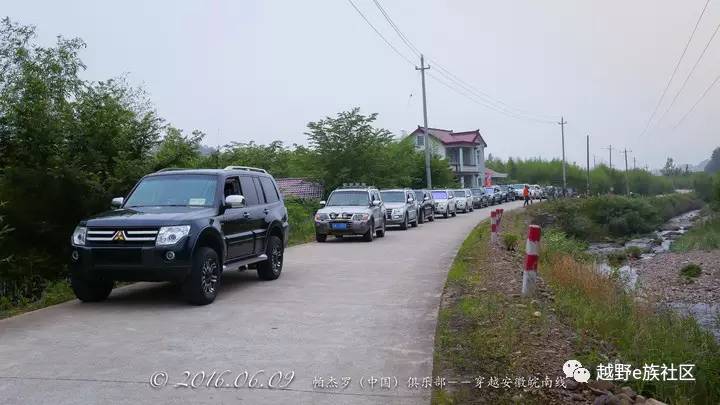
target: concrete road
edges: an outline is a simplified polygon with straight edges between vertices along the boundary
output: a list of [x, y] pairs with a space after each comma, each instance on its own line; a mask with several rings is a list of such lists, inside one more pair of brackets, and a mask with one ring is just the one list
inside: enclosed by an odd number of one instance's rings
[[[386, 237], [368, 243], [357, 240], [330, 240], [325, 244], [311, 243], [287, 249], [283, 277], [273, 282], [258, 281], [255, 272], [226, 272], [218, 299], [212, 305], [199, 307], [187, 306], [170, 284], [140, 283], [114, 291], [107, 302], [89, 305], [74, 301], [0, 321], [0, 404], [174, 404], [178, 403], [317, 404], [393, 403], [404, 404], [429, 403], [430, 389], [408, 389], [408, 378], [416, 377], [419, 381], [432, 375], [433, 347], [438, 305], [448, 269], [461, 242], [476, 224], [489, 216], [489, 208], [447, 219], [440, 219], [406, 231], [388, 230]], [[148, 381], [155, 372], [167, 372], [168, 382], [159, 374], [155, 382], [165, 385], [154, 389]], [[324, 389], [312, 386], [322, 376]], [[289, 384], [283, 379], [293, 371], [295, 376]], [[199, 388], [175, 387], [176, 383], [194, 385]], [[267, 384], [287, 386], [283, 389], [269, 389]], [[520, 202], [503, 205], [507, 209], [519, 206]], [[339, 388], [330, 388], [331, 377], [337, 382]], [[258, 380], [247, 381], [261, 369]], [[227, 369], [221, 382], [216, 376]], [[230, 387], [237, 381], [241, 388]], [[214, 370], [217, 374], [208, 384]], [[389, 382], [390, 388], [380, 386]]]

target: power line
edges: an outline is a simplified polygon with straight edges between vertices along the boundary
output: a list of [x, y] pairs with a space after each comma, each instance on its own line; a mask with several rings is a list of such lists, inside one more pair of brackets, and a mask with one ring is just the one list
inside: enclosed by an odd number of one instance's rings
[[[511, 106], [503, 101], [497, 99], [469, 84], [451, 72], [441, 64], [432, 58], [427, 58], [439, 69], [437, 72], [451, 82], [476, 97], [484, 100], [482, 105], [517, 119], [526, 119], [531, 121], [555, 124], [553, 119], [533, 117], [532, 114]], [[419, 48], [413, 44], [411, 40], [406, 36], [378, 0], [372, 0], [385, 19], [408, 48], [418, 56], [421, 54]], [[436, 76], [432, 76], [435, 80], [439, 80]], [[527, 118], [522, 116], [527, 114]], [[490, 108], [489, 104], [493, 105]]]
[[684, 89], [690, 79], [694, 73], [697, 67], [700, 63], [713, 40], [720, 29], [720, 23], [718, 23], [712, 35], [706, 44], [702, 52], [696, 61], [691, 70], [684, 81], [681, 87], [677, 92], [674, 97], [671, 103], [663, 115], [657, 122], [661, 122], [664, 118], [670, 111], [674, 105], [676, 101]]
[[708, 95], [711, 90], [720, 80], [720, 75], [718, 75], [705, 90], [700, 97], [686, 113], [682, 117], [674, 126], [673, 129], [678, 128], [684, 121], [695, 109], [700, 102]]
[[350, 4], [357, 12], [363, 19], [373, 30], [393, 51], [410, 64], [414, 65], [413, 61], [402, 53], [394, 46], [390, 43], [387, 39], [368, 19], [362, 12], [355, 4], [352, 0], [347, 0]]
[[690, 35], [680, 56], [676, 63], [673, 71], [663, 91], [661, 96], [656, 105], [650, 117], [647, 122], [642, 134], [643, 136], [649, 128], [651, 123], [664, 99], [669, 88], [689, 47], [690, 44], [696, 32], [700, 22], [706, 10], [710, 0], [707, 0]]

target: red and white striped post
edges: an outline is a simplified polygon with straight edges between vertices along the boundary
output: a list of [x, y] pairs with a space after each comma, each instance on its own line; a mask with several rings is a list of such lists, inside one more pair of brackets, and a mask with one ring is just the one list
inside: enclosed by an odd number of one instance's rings
[[501, 229], [502, 223], [502, 218], [504, 213], [504, 209], [500, 208], [497, 209], [498, 215], [497, 213], [498, 221], [498, 227], [497, 231], [498, 235], [502, 232], [502, 227]]
[[525, 268], [523, 273], [522, 294], [524, 296], [529, 296], [534, 294], [536, 286], [536, 281], [539, 256], [539, 244], [541, 233], [541, 228], [537, 225], [529, 225], [526, 247], [526, 253]]
[[497, 237], [498, 219], [496, 210], [494, 210], [490, 212], [491, 218], [491, 241], [493, 244], [497, 243], [498, 238]]

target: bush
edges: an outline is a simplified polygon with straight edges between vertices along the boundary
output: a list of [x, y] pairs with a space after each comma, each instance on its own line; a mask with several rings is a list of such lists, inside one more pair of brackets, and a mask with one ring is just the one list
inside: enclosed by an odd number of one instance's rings
[[285, 199], [285, 204], [288, 211], [289, 231], [289, 243], [292, 245], [303, 243], [310, 241], [314, 238], [315, 231], [314, 224], [314, 215], [319, 206], [319, 201], [310, 199], [304, 200], [290, 197]]
[[692, 250], [707, 250], [720, 249], [720, 217], [715, 217], [700, 224], [692, 228], [678, 239], [671, 244], [671, 250], [675, 252], [684, 252]]
[[681, 268], [680, 273], [680, 275], [688, 279], [691, 279], [699, 277], [702, 271], [700, 266], [694, 263], [691, 263]]
[[513, 234], [504, 234], [502, 240], [504, 248], [509, 251], [514, 251], [516, 250], [518, 246], [519, 238], [517, 235]]

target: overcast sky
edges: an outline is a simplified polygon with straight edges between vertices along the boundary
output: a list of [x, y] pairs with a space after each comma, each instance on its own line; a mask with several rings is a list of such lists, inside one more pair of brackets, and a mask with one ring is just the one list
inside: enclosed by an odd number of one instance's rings
[[[110, 2], [87, 0], [63, 1], [5, 1], [0, 12], [21, 23], [36, 25], [40, 43], [51, 44], [57, 34], [82, 37], [88, 45], [82, 56], [89, 69], [83, 74], [90, 80], [101, 80], [127, 73], [130, 82], [146, 88], [160, 115], [177, 127], [207, 131], [206, 144], [219, 145], [233, 141], [266, 143], [278, 139], [288, 144], [305, 142], [306, 123], [358, 105], [364, 113], [379, 112], [378, 124], [396, 133], [413, 129], [423, 121], [419, 73], [384, 43], [345, 0], [132, 1]], [[607, 161], [607, 145], [630, 149], [640, 165], [661, 166], [669, 155], [682, 163], [698, 163], [720, 144], [719, 118], [720, 83], [677, 130], [672, 128], [720, 71], [720, 38], [715, 39], [691, 80], [663, 121], [641, 135], [706, 0], [486, 1], [482, 0], [381, 0], [381, 4], [408, 38], [428, 56], [476, 88], [517, 109], [557, 120], [565, 115], [567, 160], [585, 164], [585, 134], [591, 134], [591, 159]], [[560, 157], [560, 126], [513, 118], [476, 104], [428, 77], [428, 126], [457, 130], [479, 129], [488, 144], [487, 153], [503, 157]], [[711, 2], [657, 118], [661, 117], [720, 20], [720, 0]], [[372, 0], [353, 0], [374, 25], [408, 58], [416, 59], [383, 18]], [[613, 164], [621, 163], [619, 154], [613, 151]], [[440, 73], [431, 61], [431, 73]]]

